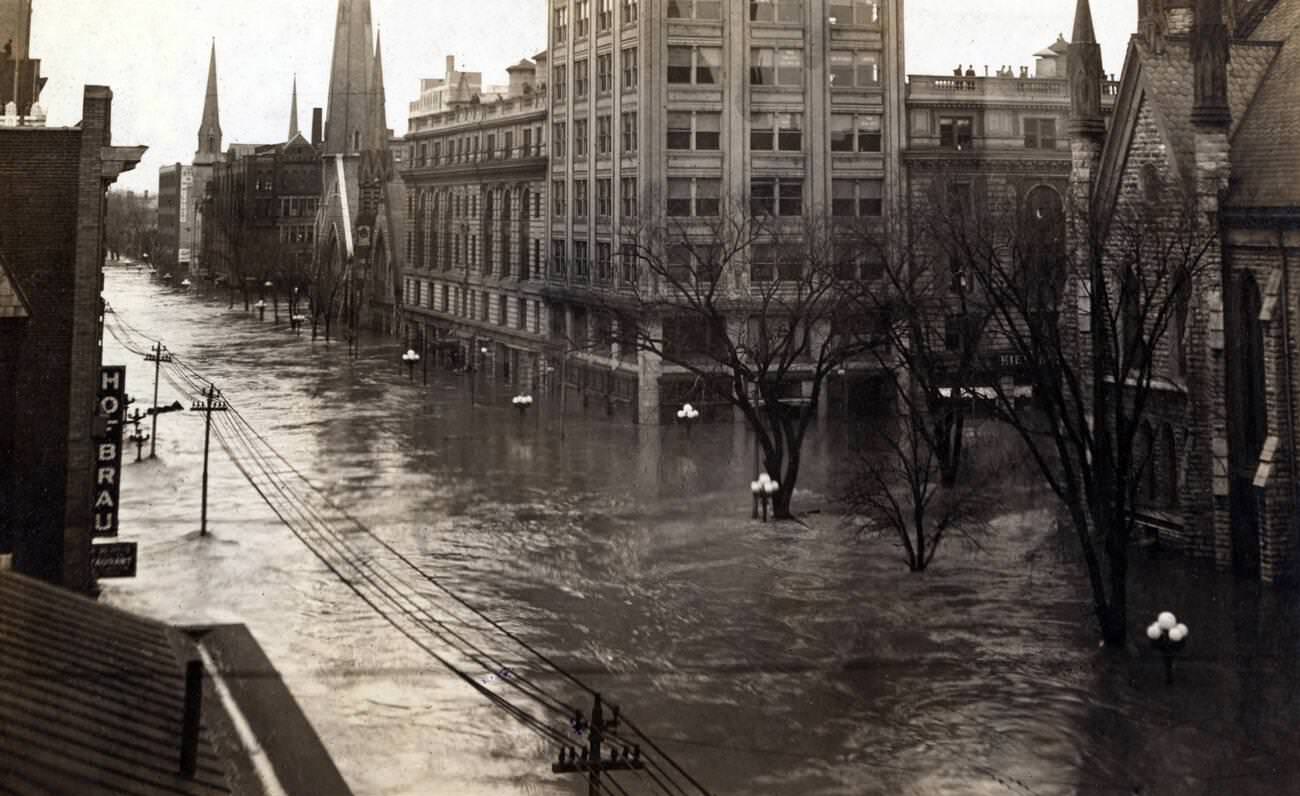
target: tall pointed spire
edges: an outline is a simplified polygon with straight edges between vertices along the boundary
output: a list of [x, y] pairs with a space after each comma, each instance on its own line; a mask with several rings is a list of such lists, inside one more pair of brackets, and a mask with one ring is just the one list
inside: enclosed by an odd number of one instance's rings
[[296, 73], [293, 80], [291, 108], [289, 131], [287, 140], [291, 141], [299, 135], [298, 106], [298, 100], [296, 84]]
[[198, 146], [196, 152], [195, 162], [209, 161], [219, 157], [222, 145], [222, 131], [220, 126], [215, 43], [215, 38], [211, 46], [209, 67], [205, 100], [202, 118], [198, 134]]
[[1104, 136], [1105, 128], [1101, 110], [1101, 90], [1104, 77], [1100, 46], [1097, 42], [1089, 0], [1077, 0], [1072, 42], [1069, 46], [1068, 61], [1068, 70], [1071, 99], [1071, 108], [1069, 128], [1072, 135], [1095, 138]]
[[1194, 70], [1194, 107], [1192, 113], [1192, 121], [1199, 125], [1225, 128], [1231, 126], [1231, 112], [1228, 102], [1228, 81], [1227, 68], [1230, 56], [1229, 38], [1224, 20], [1222, 0], [1197, 0], [1191, 52]]
[[325, 134], [325, 154], [357, 154], [366, 144], [369, 91], [369, 77], [372, 66], [371, 19], [371, 0], [339, 0], [331, 70]]
[[381, 151], [387, 148], [388, 131], [386, 113], [386, 96], [382, 60], [382, 45], [378, 34], [376, 38], [373, 63], [370, 74], [370, 104], [368, 116], [368, 130], [369, 140], [368, 145], [371, 150]]

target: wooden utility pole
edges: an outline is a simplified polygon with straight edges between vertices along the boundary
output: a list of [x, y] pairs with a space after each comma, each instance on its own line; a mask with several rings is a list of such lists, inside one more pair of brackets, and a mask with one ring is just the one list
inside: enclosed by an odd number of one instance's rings
[[604, 717], [601, 694], [596, 694], [590, 723], [585, 722], [580, 716], [575, 719], [575, 729], [588, 731], [589, 745], [580, 755], [575, 748], [561, 750], [559, 761], [551, 766], [553, 773], [586, 773], [588, 777], [588, 796], [597, 796], [602, 792], [600, 777], [603, 772], [634, 770], [644, 769], [644, 764], [640, 758], [640, 746], [612, 751], [608, 759], [603, 759], [605, 732], [619, 728], [618, 708], [615, 708], [613, 718], [607, 721]]
[[209, 454], [212, 413], [227, 410], [228, 406], [224, 399], [217, 397], [215, 386], [210, 383], [206, 391], [204, 401], [195, 401], [192, 405], [192, 410], [205, 412], [205, 428], [202, 479], [201, 516], [200, 536], [207, 536], [206, 522], [207, 518], [208, 488]]
[[160, 366], [163, 362], [172, 363], [172, 355], [162, 346], [161, 341], [158, 341], [152, 351], [145, 355], [145, 360], [154, 362], [155, 367], [153, 393], [152, 420], [152, 426], [150, 438], [150, 459], [157, 457], [155, 451], [157, 431], [158, 397]]

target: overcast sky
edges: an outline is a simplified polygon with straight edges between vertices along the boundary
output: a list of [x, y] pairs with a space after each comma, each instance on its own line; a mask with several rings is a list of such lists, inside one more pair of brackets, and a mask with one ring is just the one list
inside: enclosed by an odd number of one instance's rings
[[[280, 142], [287, 135], [291, 82], [297, 73], [301, 124], [309, 132], [311, 107], [325, 105], [336, 0], [34, 0], [32, 50], [49, 82], [43, 96], [52, 124], [75, 124], [79, 119], [83, 84], [108, 84], [114, 89], [113, 130], [115, 144], [147, 144], [151, 149], [139, 167], [119, 180], [120, 187], [156, 190], [158, 166], [192, 159], [203, 100], [210, 40], [216, 36], [223, 144]], [[506, 66], [545, 48], [545, 0], [372, 0], [376, 24], [382, 32], [389, 126], [404, 133], [407, 102], [416, 97], [420, 77], [442, 77], [445, 54], [454, 54], [462, 68], [485, 71], [488, 82], [504, 82]], [[906, 0], [906, 53], [908, 73], [949, 73], [958, 62], [996, 69], [999, 64], [1031, 65], [1033, 53], [1070, 31], [1075, 0], [985, 0], [976, 4], [949, 0]], [[1126, 38], [1136, 22], [1134, 0], [1097, 0], [1093, 6], [1107, 72], [1120, 72]]]

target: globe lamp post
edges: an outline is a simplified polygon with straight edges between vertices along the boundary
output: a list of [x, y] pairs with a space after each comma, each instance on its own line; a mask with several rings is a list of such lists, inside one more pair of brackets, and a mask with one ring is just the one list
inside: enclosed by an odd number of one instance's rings
[[408, 380], [413, 381], [413, 370], [415, 365], [420, 359], [420, 355], [416, 353], [413, 349], [408, 349], [408, 351], [403, 354], [401, 358], [408, 368]]
[[1189, 632], [1186, 625], [1178, 622], [1176, 616], [1171, 612], [1166, 611], [1160, 613], [1155, 621], [1147, 627], [1146, 634], [1154, 649], [1162, 655], [1165, 667], [1165, 680], [1167, 685], [1173, 684], [1173, 668], [1175, 656], [1184, 649]]
[[693, 407], [690, 403], [686, 403], [676, 414], [677, 419], [685, 424], [687, 436], [689, 438], [693, 424], [700, 416], [700, 412]]
[[761, 505], [762, 521], [767, 523], [768, 515], [768, 503], [780, 488], [779, 482], [775, 481], [766, 473], [762, 473], [757, 480], [750, 483], [751, 492]]

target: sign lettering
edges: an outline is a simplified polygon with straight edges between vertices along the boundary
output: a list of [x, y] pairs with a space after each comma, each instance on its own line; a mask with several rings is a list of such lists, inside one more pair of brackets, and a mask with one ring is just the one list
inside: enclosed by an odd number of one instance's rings
[[122, 456], [122, 434], [125, 418], [125, 366], [106, 366], [101, 369], [96, 405], [96, 428], [98, 436], [94, 439], [96, 466], [92, 507], [94, 516], [93, 538], [112, 538], [118, 535], [118, 510]]
[[95, 578], [127, 578], [136, 576], [138, 554], [137, 543], [133, 542], [94, 543], [91, 548], [91, 563]]

